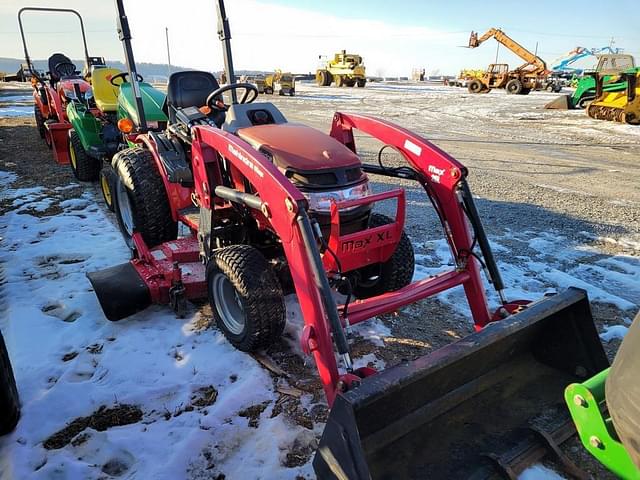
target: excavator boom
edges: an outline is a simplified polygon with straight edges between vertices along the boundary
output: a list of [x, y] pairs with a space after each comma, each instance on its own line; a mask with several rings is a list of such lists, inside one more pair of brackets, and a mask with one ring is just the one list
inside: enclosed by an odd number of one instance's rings
[[535, 66], [535, 73], [543, 74], [547, 72], [547, 67], [545, 61], [521, 45], [511, 38], [500, 29], [492, 28], [479, 38], [477, 32], [471, 32], [469, 43], [469, 48], [475, 48], [479, 46], [488, 39], [493, 38], [526, 62], [526, 63], [517, 69], [520, 70], [530, 65]]

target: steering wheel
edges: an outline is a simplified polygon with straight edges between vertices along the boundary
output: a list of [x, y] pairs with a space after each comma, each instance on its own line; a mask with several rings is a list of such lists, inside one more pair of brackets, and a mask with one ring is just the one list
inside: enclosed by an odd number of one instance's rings
[[60, 78], [68, 76], [74, 75], [76, 71], [76, 67], [73, 63], [64, 61], [64, 62], [57, 63], [54, 67], [55, 72]]
[[258, 97], [258, 90], [255, 85], [248, 83], [235, 83], [221, 87], [209, 94], [206, 100], [206, 105], [210, 108], [218, 110], [225, 110], [227, 109], [216, 104], [216, 97], [220, 96], [225, 92], [244, 88], [245, 92], [239, 102], [240, 104], [251, 103]]
[[[115, 75], [110, 78], [110, 83], [114, 86], [118, 87], [123, 83], [127, 82], [127, 77], [129, 76], [129, 72], [122, 72]], [[140, 74], [136, 73], [136, 80], [141, 83], [144, 79]], [[122, 79], [121, 83], [116, 83], [113, 81], [117, 79]]]

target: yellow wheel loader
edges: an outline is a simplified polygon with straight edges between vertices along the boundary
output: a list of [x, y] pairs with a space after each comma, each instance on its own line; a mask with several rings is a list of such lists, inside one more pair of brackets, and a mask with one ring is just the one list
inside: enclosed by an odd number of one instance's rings
[[604, 77], [596, 74], [594, 75], [596, 82], [596, 99], [590, 103], [587, 109], [587, 114], [592, 118], [596, 119], [614, 121], [636, 125], [640, 125], [640, 70], [633, 72], [624, 72], [620, 74], [620, 81], [626, 81], [627, 85], [626, 90], [615, 92], [610, 92], [604, 91]]
[[351, 87], [355, 86], [364, 87], [366, 83], [366, 75], [362, 57], [356, 54], [349, 54], [343, 49], [340, 53], [336, 53], [333, 59], [328, 61], [321, 56], [319, 58], [323, 64], [316, 70], [316, 81], [319, 86], [330, 86], [333, 82], [338, 87], [346, 86]]
[[292, 73], [276, 70], [274, 74], [269, 75], [264, 78], [256, 78], [254, 83], [258, 89], [258, 93], [273, 94], [276, 92], [280, 95], [286, 95], [295, 96], [295, 79]]

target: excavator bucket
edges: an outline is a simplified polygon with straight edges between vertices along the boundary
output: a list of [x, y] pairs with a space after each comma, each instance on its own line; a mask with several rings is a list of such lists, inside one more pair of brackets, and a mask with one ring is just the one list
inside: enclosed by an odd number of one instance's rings
[[566, 386], [578, 379], [583, 381], [609, 365], [593, 321], [586, 292], [570, 288], [561, 294], [546, 298], [523, 311], [430, 354], [401, 364], [364, 379], [358, 387], [336, 397], [313, 464], [319, 479], [476, 479], [514, 477], [531, 463], [543, 457], [549, 449], [558, 452], [557, 445], [576, 432], [563, 402], [563, 393]]
[[571, 96], [567, 95], [560, 95], [555, 99], [545, 105], [543, 109], [552, 109], [563, 110], [574, 109], [573, 105], [571, 101]]

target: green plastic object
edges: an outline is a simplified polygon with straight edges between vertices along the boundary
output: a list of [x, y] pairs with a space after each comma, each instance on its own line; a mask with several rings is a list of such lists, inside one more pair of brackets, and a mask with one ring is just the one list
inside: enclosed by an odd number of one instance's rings
[[606, 411], [605, 394], [605, 383], [610, 369], [606, 369], [583, 383], [575, 383], [568, 386], [565, 391], [565, 400], [583, 445], [596, 459], [612, 472], [624, 480], [640, 480], [640, 471], [632, 461], [628, 453], [618, 438], [611, 420]]
[[[165, 94], [146, 82], [140, 82], [139, 84], [142, 97], [144, 111], [147, 122], [166, 122], [168, 119], [162, 108], [166, 98]], [[137, 113], [135, 106], [135, 100], [131, 85], [130, 83], [123, 83], [120, 87], [120, 92], [118, 98], [118, 118], [130, 118], [135, 124], [139, 124]]]
[[103, 141], [101, 137], [102, 125], [98, 120], [85, 105], [78, 102], [69, 102], [66, 109], [67, 117], [80, 138], [83, 148], [86, 150], [93, 146], [98, 146], [102, 145]]

